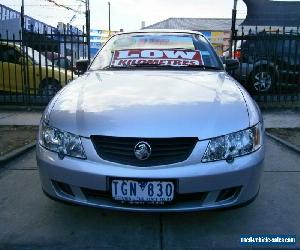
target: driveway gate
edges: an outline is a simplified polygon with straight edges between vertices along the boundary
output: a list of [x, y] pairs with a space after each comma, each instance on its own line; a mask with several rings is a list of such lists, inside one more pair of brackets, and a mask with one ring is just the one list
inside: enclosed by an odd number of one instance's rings
[[[77, 77], [75, 63], [79, 59], [84, 59], [88, 57], [88, 49], [86, 35], [82, 32], [75, 33], [63, 30], [63, 32], [39, 33], [27, 32], [16, 34], [11, 34], [7, 30], [5, 34], [0, 34], [0, 104], [39, 105], [46, 105], [56, 92], [70, 81]], [[239, 59], [240, 64], [239, 69], [229, 73], [241, 82], [254, 98], [259, 102], [267, 103], [272, 102], [300, 102], [300, 34], [298, 29], [288, 31], [284, 28], [273, 30], [275, 29], [260, 30], [256, 27], [245, 32], [244, 27], [233, 35], [233, 57]], [[225, 52], [225, 56], [229, 57], [229, 53]]]
[[63, 30], [63, 32], [53, 32], [51, 29], [51, 33], [41, 32], [36, 33], [25, 31], [22, 33], [12, 34], [8, 31], [4, 34], [0, 34], [0, 104], [16, 104], [29, 106], [32, 105], [46, 105], [56, 92], [70, 81], [77, 77], [75, 64], [78, 59], [84, 59], [88, 57], [88, 48], [85, 34], [77, 29], [77, 32], [69, 30]]
[[300, 101], [300, 34], [298, 28], [294, 29], [278, 28], [275, 30], [271, 28], [260, 30], [257, 27], [246, 32], [243, 27], [241, 32], [236, 32], [233, 37], [233, 57], [239, 60], [240, 64], [239, 69], [231, 73], [237, 80], [241, 82], [254, 98], [259, 102], [291, 102]]

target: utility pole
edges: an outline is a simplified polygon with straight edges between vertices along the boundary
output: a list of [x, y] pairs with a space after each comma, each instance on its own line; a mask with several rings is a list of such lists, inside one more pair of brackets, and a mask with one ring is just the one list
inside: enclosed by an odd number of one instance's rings
[[108, 2], [108, 12], [109, 18], [108, 16], [109, 20], [109, 37], [111, 34], [111, 14], [110, 10], [111, 4], [112, 3]]
[[88, 57], [89, 63], [91, 58], [90, 51], [90, 5], [89, 0], [86, 0], [86, 31], [87, 45], [88, 53]]
[[234, 0], [234, 5], [232, 11], [232, 17], [231, 34], [230, 45], [229, 50], [229, 54], [230, 58], [232, 57], [232, 53], [233, 39], [235, 33], [236, 19], [237, 9], [236, 11], [237, 7], [237, 0]]

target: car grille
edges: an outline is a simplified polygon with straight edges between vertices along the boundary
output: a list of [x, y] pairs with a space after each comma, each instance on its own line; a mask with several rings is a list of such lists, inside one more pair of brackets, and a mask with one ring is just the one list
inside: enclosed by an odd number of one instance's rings
[[[162, 204], [147, 204], [147, 202], [146, 202], [142, 205], [147, 206], [145, 205], [154, 206], [158, 206], [162, 205], [165, 206], [169, 203], [174, 203], [179, 202], [181, 203], [192, 202], [196, 201], [200, 203], [204, 201], [206, 198], [209, 192], [196, 192], [198, 193], [175, 194], [174, 200], [171, 202], [166, 202]], [[113, 202], [118, 203], [122, 202], [120, 201], [116, 201], [111, 198], [111, 193], [108, 191], [102, 191], [93, 189], [85, 188], [81, 188], [81, 190], [87, 199], [87, 200], [91, 201], [95, 201], [97, 199], [101, 198], [108, 199]], [[127, 201], [127, 206], [131, 206], [129, 205]]]
[[[152, 166], [172, 164], [186, 160], [190, 155], [193, 150], [198, 139], [193, 137], [175, 138], [148, 138], [116, 137], [106, 136], [92, 135], [91, 139], [96, 150], [99, 156], [103, 159], [112, 162], [128, 165], [139, 166], [143, 167]], [[141, 160], [137, 159], [134, 153], [134, 149], [137, 143], [144, 141], [148, 143], [151, 147], [151, 154], [149, 158], [145, 160]]]

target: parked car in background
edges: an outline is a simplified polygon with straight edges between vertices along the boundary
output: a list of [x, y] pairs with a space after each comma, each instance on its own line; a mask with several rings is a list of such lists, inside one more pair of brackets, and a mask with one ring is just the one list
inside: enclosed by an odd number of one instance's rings
[[[161, 212], [192, 211], [222, 208], [248, 204], [258, 194], [264, 159], [264, 126], [259, 108], [242, 86], [227, 74], [220, 59], [207, 39], [200, 32], [173, 30], [140, 30], [142, 31], [120, 33], [111, 37], [96, 56], [86, 73], [69, 84], [50, 102], [41, 119], [37, 149], [37, 163], [39, 167], [42, 188], [47, 195], [55, 199], [83, 205], [120, 210]], [[228, 70], [238, 67], [237, 60], [229, 59], [224, 62]], [[77, 63], [79, 72], [86, 70], [87, 61], [82, 60]]]
[[[239, 60], [241, 55], [241, 41], [239, 41], [241, 40], [237, 41], [235, 45], [232, 46], [232, 50], [233, 56], [231, 57]], [[228, 48], [227, 50], [223, 52], [223, 57], [227, 59], [230, 58], [230, 52]]]
[[49, 60], [41, 53], [29, 47], [25, 47], [24, 50], [18, 45], [7, 43], [0, 43], [0, 91], [16, 92], [20, 93], [24, 92], [34, 94], [53, 96], [57, 91], [71, 80], [72, 80], [72, 73], [68, 70], [60, 70]]
[[68, 70], [75, 70], [75, 67], [73, 67], [72, 63], [70, 58], [66, 57], [58, 57], [60, 58], [53, 59], [54, 65], [58, 68], [60, 68]]
[[[300, 40], [295, 36], [287, 34], [286, 35], [270, 33], [260, 33], [258, 34], [245, 36], [245, 40], [241, 41], [237, 41], [236, 46], [233, 46], [233, 57], [240, 61], [240, 69], [233, 72], [233, 76], [245, 84], [245, 86], [251, 93], [269, 92], [276, 91], [277, 88], [285, 88], [300, 85]], [[229, 58], [229, 52], [227, 51], [223, 55]]]

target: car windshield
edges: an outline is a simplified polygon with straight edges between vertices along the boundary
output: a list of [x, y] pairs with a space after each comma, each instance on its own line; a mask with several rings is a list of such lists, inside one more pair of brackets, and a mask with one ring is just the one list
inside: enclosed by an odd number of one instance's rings
[[120, 34], [113, 37], [108, 41], [94, 59], [89, 70], [131, 69], [133, 68], [164, 69], [191, 69], [205, 69], [224, 70], [219, 58], [210, 44], [202, 35], [194, 33], [156, 33], [147, 32], [143, 33], [138, 33]]

